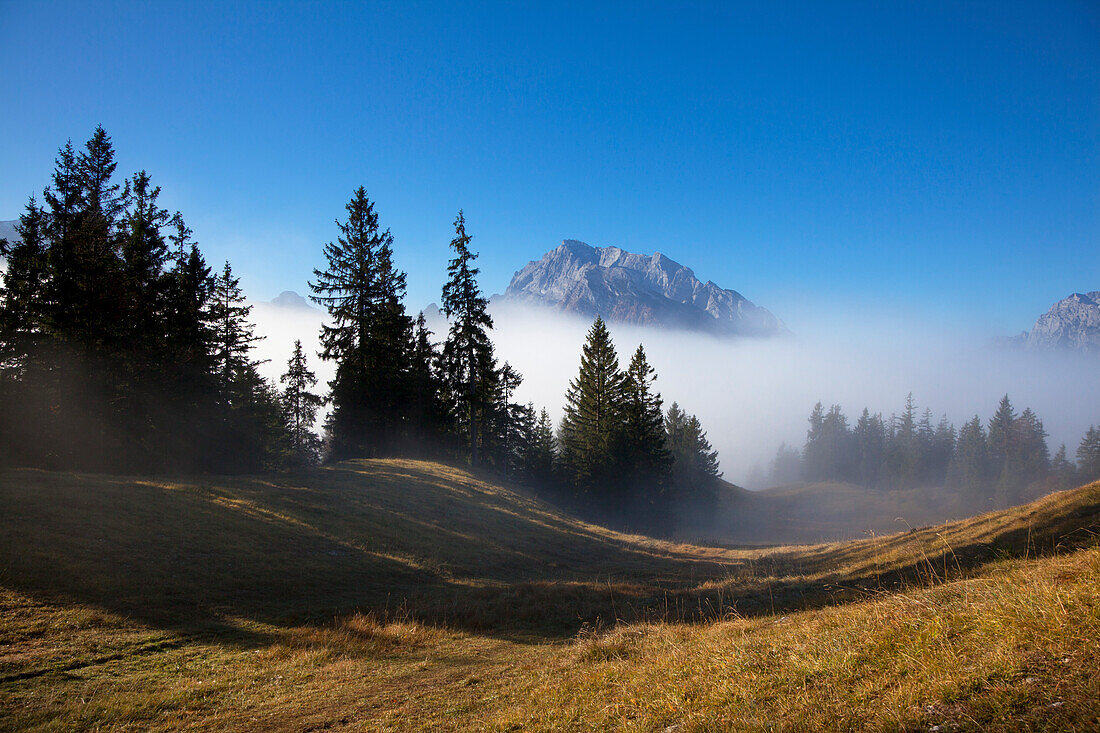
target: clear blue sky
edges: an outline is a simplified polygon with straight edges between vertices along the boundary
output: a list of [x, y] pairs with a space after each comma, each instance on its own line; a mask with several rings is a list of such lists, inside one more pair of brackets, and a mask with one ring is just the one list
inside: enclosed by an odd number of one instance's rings
[[486, 291], [502, 291], [514, 271], [567, 237], [668, 255], [783, 315], [818, 302], [881, 303], [939, 318], [955, 312], [994, 331], [1016, 331], [1069, 291], [1100, 288], [1100, 11], [1094, 2], [886, 3], [419, 3], [278, 4], [226, 9], [219, 3], [31, 3], [0, 0], [0, 220], [17, 217], [28, 195], [46, 185], [56, 150], [68, 137], [81, 144], [100, 122], [114, 138], [122, 172], [145, 168], [164, 189], [163, 203], [183, 212], [211, 260], [231, 259], [255, 298], [270, 298], [285, 288], [301, 291], [354, 186], [364, 185], [396, 239], [398, 262], [408, 273], [410, 306], [439, 299], [455, 212], [463, 206], [481, 258]]

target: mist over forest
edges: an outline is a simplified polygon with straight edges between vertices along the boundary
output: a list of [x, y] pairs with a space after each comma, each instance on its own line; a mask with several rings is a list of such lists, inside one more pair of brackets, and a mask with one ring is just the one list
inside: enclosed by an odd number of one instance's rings
[[[208, 265], [181, 213], [159, 208], [160, 189], [143, 169], [119, 182], [111, 137], [99, 126], [79, 153], [69, 141], [60, 149], [42, 207], [30, 196], [13, 241], [0, 240], [0, 253], [10, 257], [0, 290], [0, 435], [10, 448], [2, 458], [14, 465], [101, 470], [283, 471], [365, 457], [444, 458], [495, 472], [598, 522], [660, 534], [701, 530], [730, 538], [743, 507], [718, 520], [739, 494], [718, 480], [754, 489], [804, 482], [814, 487], [813, 512], [834, 508], [837, 482], [881, 491], [944, 488], [947, 500], [929, 500], [944, 517], [953, 501], [966, 511], [1008, 506], [1100, 474], [1100, 432], [1095, 427], [1098, 365], [1092, 354], [1028, 350], [927, 319], [820, 309], [787, 325], [771, 316], [771, 337], [671, 327], [643, 303], [684, 297], [682, 289], [711, 288], [705, 302], [756, 308], [738, 293], [699, 283], [690, 270], [662, 256], [629, 256], [631, 266], [607, 272], [603, 257], [618, 263], [625, 250], [569, 240], [552, 252], [553, 291], [569, 291], [571, 281], [602, 282], [603, 299], [574, 293], [573, 312], [506, 299], [486, 297], [463, 211], [458, 211], [439, 307], [409, 308], [408, 275], [394, 264], [400, 245], [362, 186], [355, 190], [332, 240], [318, 243], [309, 300], [289, 292], [267, 303], [251, 301], [230, 263]], [[644, 291], [646, 279], [610, 287], [627, 272], [682, 286], [678, 294]], [[547, 283], [531, 262], [527, 280]]]
[[[801, 448], [806, 438], [807, 419], [815, 403], [838, 404], [853, 423], [864, 407], [887, 418], [900, 412], [910, 391], [920, 413], [929, 408], [937, 421], [945, 415], [957, 428], [977, 414], [985, 421], [1006, 393], [1020, 410], [1030, 407], [1043, 421], [1052, 455], [1063, 442], [1071, 455], [1100, 410], [1100, 362], [1093, 355], [1054, 351], [1030, 351], [998, 345], [993, 336], [926, 320], [874, 319], [854, 309], [835, 309], [790, 322], [792, 337], [725, 339], [704, 334], [608, 323], [623, 362], [640, 342], [657, 372], [656, 387], [668, 403], [674, 400], [699, 417], [719, 455], [725, 480], [753, 489], [766, 488], [749, 480], [756, 468], [766, 473], [781, 443]], [[575, 376], [590, 320], [550, 309], [496, 302], [489, 307], [494, 319], [493, 339], [499, 354], [524, 376], [515, 400], [548, 409], [556, 425], [560, 419], [568, 382]], [[324, 313], [257, 302], [253, 311], [258, 333], [268, 337], [257, 345], [257, 355], [271, 361], [260, 368], [273, 379], [283, 368], [294, 340], [300, 338], [310, 354], [316, 353], [317, 335]], [[447, 332], [444, 319], [427, 322], [437, 341]], [[330, 364], [314, 362], [320, 381], [332, 378]], [[781, 314], [783, 304], [771, 304]]]

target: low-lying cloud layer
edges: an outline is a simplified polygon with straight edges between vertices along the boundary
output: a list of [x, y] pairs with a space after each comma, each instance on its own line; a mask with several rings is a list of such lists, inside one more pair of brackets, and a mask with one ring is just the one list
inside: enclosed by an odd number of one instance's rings
[[[920, 411], [929, 406], [936, 419], [945, 414], [957, 426], [977, 413], [986, 421], [1002, 395], [1008, 393], [1019, 411], [1029, 406], [1044, 420], [1052, 452], [1064, 441], [1072, 454], [1088, 425], [1100, 423], [1100, 360], [1073, 354], [1030, 352], [992, 347], [987, 340], [895, 318], [876, 321], [857, 315], [834, 312], [799, 324], [795, 337], [771, 339], [721, 339], [705, 335], [611, 324], [610, 328], [624, 368], [637, 345], [642, 342], [658, 376], [657, 385], [667, 404], [675, 400], [687, 411], [698, 415], [718, 451], [726, 479], [743, 483], [756, 464], [765, 469], [782, 441], [801, 447], [813, 403], [840, 404], [853, 423], [864, 406], [888, 416], [901, 409], [911, 391]], [[516, 399], [549, 409], [556, 422], [560, 417], [566, 391], [579, 366], [581, 347], [591, 322], [545, 309], [495, 304], [493, 337], [500, 360], [509, 362], [525, 376]], [[316, 359], [322, 312], [257, 303], [253, 313], [259, 333], [268, 337], [257, 349], [259, 357], [272, 359], [263, 369], [272, 378], [284, 372], [294, 338], [301, 338], [322, 383], [333, 375], [333, 366]], [[438, 342], [446, 335], [444, 322], [429, 323]]]

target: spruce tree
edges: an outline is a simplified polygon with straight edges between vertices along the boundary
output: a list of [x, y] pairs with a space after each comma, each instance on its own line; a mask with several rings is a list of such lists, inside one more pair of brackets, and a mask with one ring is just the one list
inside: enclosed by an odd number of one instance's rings
[[770, 480], [773, 485], [779, 486], [796, 483], [802, 480], [802, 458], [798, 449], [783, 442], [778, 449], [770, 468]]
[[1050, 468], [1050, 455], [1046, 440], [1047, 434], [1041, 420], [1031, 408], [1027, 406], [1013, 425], [1012, 453], [1009, 460], [1009, 468], [1017, 485], [1023, 488], [1041, 480], [1047, 476]]
[[710, 515], [713, 504], [717, 497], [718, 480], [721, 476], [717, 451], [713, 449], [697, 416], [686, 414], [675, 401], [669, 408], [665, 418], [665, 426], [669, 449], [672, 456], [672, 489], [673, 501], [683, 503], [683, 510], [695, 515], [700, 519], [704, 519]]
[[991, 477], [998, 506], [1010, 506], [1018, 497], [1020, 489], [1019, 479], [1015, 471], [1014, 460], [1017, 450], [1019, 432], [1016, 424], [1018, 417], [1006, 393], [1002, 398], [995, 413], [988, 423], [988, 440], [990, 457]]
[[492, 436], [491, 447], [499, 453], [495, 462], [503, 469], [505, 476], [513, 475], [521, 468], [522, 462], [534, 423], [533, 407], [529, 413], [526, 406], [511, 402], [515, 392], [522, 382], [522, 375], [506, 361], [498, 371], [495, 381], [496, 391], [493, 400], [493, 408], [488, 414], [487, 434]]
[[214, 278], [196, 243], [191, 240], [191, 232], [177, 211], [171, 222], [173, 231], [169, 236], [174, 254], [172, 268], [167, 274], [163, 352], [170, 369], [162, 370], [164, 379], [161, 400], [168, 419], [167, 437], [174, 445], [175, 462], [182, 470], [201, 464], [201, 457], [217, 452], [217, 444], [213, 441], [209, 425], [217, 421], [218, 381], [215, 365], [215, 350], [211, 303], [214, 291]]
[[872, 415], [865, 407], [854, 429], [858, 464], [856, 470], [859, 484], [869, 487], [880, 487], [883, 481], [882, 470], [886, 447], [886, 429], [881, 414]]
[[853, 434], [849, 428], [847, 419], [839, 405], [832, 405], [826, 412], [819, 401], [815, 406], [809, 419], [810, 426], [804, 451], [804, 462], [807, 480], [818, 481], [845, 480], [854, 480], [857, 476], [859, 464], [859, 452]]
[[222, 398], [227, 403], [232, 403], [239, 383], [244, 378], [243, 373], [261, 364], [251, 358], [253, 346], [263, 338], [254, 334], [254, 327], [249, 320], [252, 306], [245, 303], [239, 279], [233, 275], [230, 263], [226, 261], [222, 270], [214, 280], [209, 308], [209, 317], [213, 330], [212, 338], [214, 357], [214, 372]]
[[[52, 401], [47, 386], [51, 369], [44, 350], [50, 325], [45, 290], [48, 277], [47, 215], [31, 197], [16, 229], [19, 239], [6, 245], [7, 267], [0, 281], [0, 447], [0, 465], [29, 461], [41, 464], [44, 447], [48, 450], [47, 427], [51, 422], [49, 408]], [[27, 430], [28, 425], [42, 426], [37, 430]]]
[[949, 466], [946, 480], [949, 485], [962, 490], [975, 508], [986, 508], [990, 483], [990, 455], [988, 441], [980, 418], [976, 414], [971, 420], [965, 423], [959, 431], [954, 454]]
[[135, 438], [140, 440], [148, 431], [134, 429], [125, 412], [132, 407], [127, 391], [133, 371], [129, 364], [128, 295], [120, 252], [119, 219], [129, 199], [129, 191], [111, 181], [116, 166], [110, 139], [99, 127], [79, 154], [69, 142], [58, 153], [52, 183], [45, 191], [45, 272], [36, 301], [42, 306], [39, 321], [48, 337], [39, 341], [35, 347], [33, 374], [23, 373], [23, 403], [36, 417], [40, 433], [26, 443], [35, 463], [69, 467], [79, 465], [95, 469], [109, 463], [129, 466], [134, 456], [130, 448]]
[[622, 450], [630, 488], [636, 493], [653, 497], [663, 492], [669, 482], [672, 458], [668, 450], [661, 395], [651, 388], [656, 379], [656, 372], [648, 362], [643, 346], [639, 345], [632, 358], [624, 377], [623, 388], [623, 431]]
[[254, 334], [254, 326], [249, 319], [252, 307], [246, 304], [238, 279], [233, 274], [230, 264], [226, 262], [222, 271], [214, 280], [208, 315], [212, 327], [213, 363], [218, 396], [218, 412], [221, 434], [212, 457], [220, 470], [278, 468], [286, 462], [288, 449], [286, 432], [278, 390], [260, 376], [257, 367], [264, 362], [252, 359], [252, 346], [263, 338]]
[[442, 311], [451, 324], [443, 348], [443, 359], [449, 404], [459, 431], [467, 436], [471, 463], [476, 466], [480, 461], [479, 451], [484, 440], [484, 423], [490, 410], [498, 376], [491, 342], [488, 333], [494, 325], [488, 310], [488, 301], [482, 295], [476, 279], [480, 270], [472, 265], [478, 256], [469, 249], [471, 238], [466, 232], [464, 216], [460, 209], [454, 223], [455, 235], [450, 244], [456, 255], [448, 264], [448, 279], [442, 290]]
[[300, 339], [296, 340], [291, 358], [289, 359], [287, 371], [281, 376], [280, 381], [285, 385], [282, 396], [289, 436], [291, 456], [291, 465], [298, 467], [311, 465], [317, 462], [320, 456], [320, 440], [312, 431], [317, 412], [324, 403], [324, 398], [310, 391], [317, 383], [316, 375], [309, 369]]
[[954, 425], [950, 423], [945, 414], [937, 424], [932, 436], [924, 463], [926, 471], [926, 480], [930, 486], [941, 486], [945, 484], [948, 468], [955, 451], [957, 435]]
[[525, 471], [530, 481], [540, 486], [548, 486], [552, 480], [554, 467], [556, 459], [556, 446], [551, 419], [547, 410], [543, 407], [534, 426], [532, 439], [528, 447], [528, 452], [525, 464]]
[[614, 493], [620, 488], [622, 475], [615, 459], [616, 444], [622, 434], [623, 418], [624, 376], [620, 370], [616, 351], [604, 321], [598, 315], [587, 335], [583, 348], [578, 376], [570, 382], [566, 398], [565, 412], [560, 428], [560, 455], [564, 475], [577, 493]]
[[405, 274], [396, 270], [392, 260], [392, 234], [379, 228], [379, 218], [363, 187], [358, 188], [347, 205], [347, 222], [335, 222], [341, 233], [336, 242], [325, 244], [326, 270], [314, 269], [313, 300], [327, 309], [332, 323], [321, 326], [322, 358], [337, 362], [336, 376], [330, 384], [333, 408], [327, 424], [332, 444], [331, 458], [339, 459], [357, 455], [378, 455], [392, 452], [402, 444], [408, 431], [410, 352], [412, 345], [412, 320], [404, 313]]
[[47, 215], [31, 197], [16, 229], [20, 239], [6, 244], [4, 252], [7, 258], [6, 271], [0, 281], [0, 377], [14, 378], [25, 368], [27, 359], [36, 352], [50, 325], [44, 291], [49, 274], [48, 265]]
[[175, 231], [170, 236], [174, 252], [174, 263], [168, 274], [165, 329], [167, 349], [172, 362], [180, 368], [180, 379], [197, 387], [203, 373], [213, 374], [213, 331], [211, 319], [210, 301], [214, 292], [214, 278], [197, 245], [191, 240], [192, 232], [186, 225], [181, 215], [177, 212], [170, 223]]
[[826, 414], [822, 425], [823, 451], [825, 462], [825, 480], [844, 481], [854, 480], [857, 469], [857, 461], [852, 434], [848, 426], [848, 421], [840, 406], [833, 404]]
[[808, 419], [809, 423], [806, 440], [802, 453], [803, 471], [807, 481], [823, 481], [826, 473], [826, 461], [824, 441], [824, 428], [825, 412], [822, 404], [819, 400], [814, 406]]
[[910, 489], [918, 484], [921, 476], [921, 442], [915, 404], [912, 393], [908, 393], [906, 400], [904, 412], [895, 418], [893, 436], [888, 448], [888, 465], [893, 478], [894, 485]]
[[1051, 462], [1050, 472], [1053, 482], [1052, 488], [1058, 490], [1071, 488], [1077, 485], [1077, 469], [1074, 463], [1070, 462], [1067, 455], [1066, 445], [1063, 443], [1056, 452]]
[[179, 416], [165, 409], [164, 391], [180, 367], [171, 360], [169, 329], [171, 276], [164, 271], [168, 250], [163, 230], [171, 220], [169, 213], [158, 206], [160, 188], [153, 186], [146, 171], [139, 171], [128, 183], [128, 204], [119, 221], [118, 236], [120, 271], [118, 311], [120, 318], [111, 348], [111, 367], [119, 384], [114, 406], [119, 415], [123, 433], [131, 437], [125, 449], [135, 454], [134, 460], [148, 465], [164, 463], [178, 447], [168, 436], [177, 432], [175, 425]]
[[83, 207], [86, 220], [83, 224], [90, 227], [103, 227], [106, 231], [113, 227], [125, 208], [129, 194], [129, 187], [121, 187], [112, 181], [117, 165], [111, 139], [102, 126], [97, 126], [92, 136], [85, 145], [85, 149], [77, 156], [77, 168], [83, 195]]
[[136, 359], [147, 360], [155, 364], [162, 364], [167, 356], [164, 352], [169, 280], [163, 270], [168, 257], [167, 243], [161, 230], [171, 222], [168, 212], [158, 207], [159, 187], [153, 187], [145, 170], [133, 175], [131, 183], [132, 199], [121, 226], [120, 244], [125, 293], [125, 312], [126, 346]]
[[65, 257], [64, 246], [72, 241], [68, 239], [76, 227], [76, 221], [81, 200], [80, 176], [77, 169], [76, 153], [70, 139], [63, 147], [59, 149], [51, 179], [52, 184], [44, 190], [44, 199], [50, 213], [48, 234], [51, 242], [58, 244], [58, 251], [54, 253], [59, 259]]
[[1076, 456], [1080, 481], [1087, 482], [1100, 480], [1100, 428], [1091, 425], [1076, 450]]
[[111, 139], [100, 125], [75, 158], [70, 146], [60, 154], [59, 167], [54, 176], [55, 185], [65, 188], [55, 193], [47, 190], [46, 201], [64, 206], [64, 210], [54, 210], [54, 218], [65, 222], [63, 236], [51, 253], [53, 268], [52, 318], [65, 338], [99, 354], [112, 351], [126, 340], [127, 306], [126, 280], [120, 251], [119, 223], [131, 196], [129, 186], [121, 186], [112, 180], [117, 165]]
[[1013, 426], [1017, 417], [1007, 393], [1002, 398], [995, 413], [988, 423], [988, 438], [991, 466], [995, 472], [994, 479], [999, 479], [1004, 472], [1009, 456], [1012, 452], [1014, 433]]

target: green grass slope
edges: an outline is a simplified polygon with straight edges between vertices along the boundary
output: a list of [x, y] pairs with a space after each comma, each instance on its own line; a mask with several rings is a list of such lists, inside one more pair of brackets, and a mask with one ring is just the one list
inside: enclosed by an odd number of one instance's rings
[[[1095, 664], [1100, 627], [1100, 564], [1093, 546], [1100, 526], [1100, 483], [1052, 495], [1029, 505], [933, 527], [846, 543], [739, 549], [677, 544], [619, 533], [574, 519], [521, 491], [450, 466], [417, 460], [355, 461], [289, 476], [149, 479], [15, 470], [0, 474], [0, 728], [83, 729], [214, 727], [235, 730], [469, 728], [536, 729], [681, 726], [686, 729], [816, 726], [826, 711], [846, 711], [848, 726], [894, 728], [936, 720], [1018, 718], [1060, 701], [1041, 721], [1093, 715], [1094, 675], [1074, 676], [1079, 664]], [[1055, 686], [1029, 698], [1021, 680], [1035, 675]], [[973, 656], [951, 666], [950, 654]], [[1008, 635], [994, 640], [991, 623]]]

